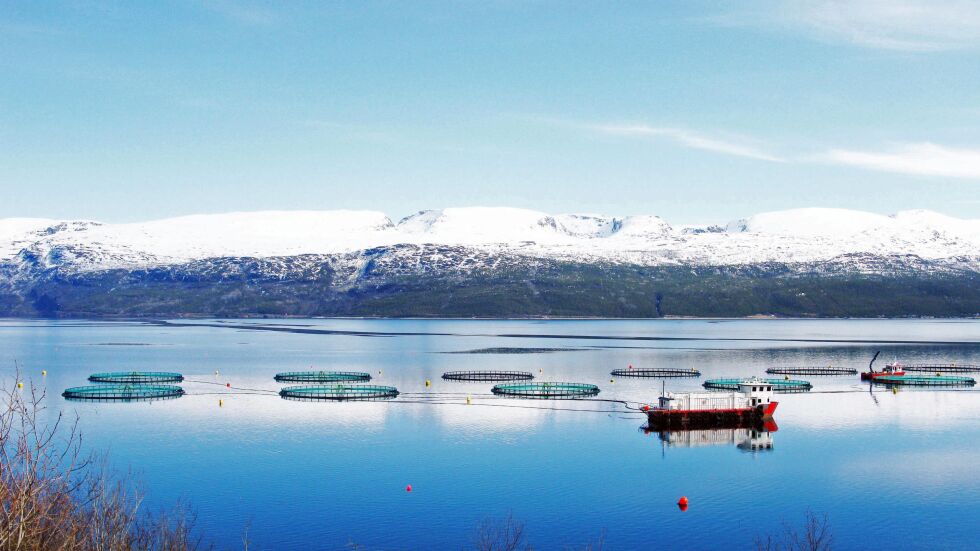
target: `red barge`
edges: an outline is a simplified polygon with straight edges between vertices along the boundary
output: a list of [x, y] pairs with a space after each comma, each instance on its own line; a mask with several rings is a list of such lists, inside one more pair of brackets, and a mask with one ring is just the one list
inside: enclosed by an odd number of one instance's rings
[[779, 402], [773, 401], [773, 385], [761, 379], [751, 378], [740, 382], [737, 391], [715, 392], [664, 393], [656, 407], [646, 406], [642, 408], [647, 415], [649, 429], [654, 430], [675, 427], [743, 427], [761, 425], [771, 420]]

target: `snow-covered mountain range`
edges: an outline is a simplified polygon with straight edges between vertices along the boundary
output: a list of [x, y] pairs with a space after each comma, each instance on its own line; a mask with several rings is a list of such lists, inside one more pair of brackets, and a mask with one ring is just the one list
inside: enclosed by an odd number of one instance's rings
[[815, 263], [846, 257], [911, 257], [959, 269], [980, 271], [980, 219], [960, 219], [922, 210], [900, 212], [890, 216], [850, 210], [814, 208], [765, 213], [718, 225], [674, 227], [658, 216], [551, 215], [537, 211], [509, 208], [451, 208], [419, 212], [396, 222], [378, 211], [277, 211], [188, 216], [140, 223], [114, 224], [86, 221], [11, 218], [0, 220], [0, 263], [16, 264], [28, 258], [35, 266], [79, 272], [157, 267], [213, 258], [243, 257], [262, 258], [342, 254], [401, 245], [436, 245], [466, 248], [471, 251], [580, 262], [605, 262], [652, 266], [678, 265], [727, 266], [773, 263]]
[[0, 316], [251, 316], [255, 315], [474, 316], [595, 316], [618, 317], [786, 315], [793, 316], [975, 316], [980, 314], [980, 220], [954, 218], [927, 211], [906, 211], [890, 216], [836, 209], [804, 209], [765, 213], [722, 224], [677, 227], [656, 216], [555, 215], [513, 208], [453, 208], [420, 212], [395, 222], [382, 213], [367, 211], [258, 212], [192, 216], [129, 224], [37, 219], [0, 219]]

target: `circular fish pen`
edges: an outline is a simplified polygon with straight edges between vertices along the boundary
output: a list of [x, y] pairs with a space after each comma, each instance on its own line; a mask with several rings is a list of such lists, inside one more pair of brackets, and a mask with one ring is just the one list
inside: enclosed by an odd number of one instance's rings
[[496, 395], [525, 398], [552, 399], [571, 399], [595, 396], [601, 391], [596, 385], [581, 383], [549, 382], [541, 382], [537, 383], [507, 383], [496, 385], [492, 388], [492, 392]]
[[980, 365], [960, 364], [913, 364], [911, 365], [902, 365], [901, 368], [905, 371], [911, 372], [964, 373], [980, 372]]
[[291, 400], [306, 401], [372, 401], [393, 399], [400, 394], [396, 387], [375, 385], [317, 385], [315, 386], [293, 386], [283, 388], [279, 393], [282, 398]]
[[371, 381], [371, 375], [364, 372], [319, 371], [304, 371], [302, 372], [287, 372], [277, 373], [274, 378], [277, 382], [312, 383], [360, 382]]
[[873, 383], [891, 386], [920, 386], [943, 387], [973, 386], [977, 383], [973, 378], [967, 377], [943, 376], [906, 376], [879, 376], [871, 379]]
[[180, 386], [166, 385], [144, 385], [116, 384], [114, 385], [94, 385], [68, 388], [61, 395], [66, 399], [72, 401], [105, 402], [121, 402], [146, 401], [178, 398], [184, 394], [184, 390]]
[[673, 368], [638, 368], [634, 369], [614, 369], [610, 375], [622, 377], [655, 378], [701, 377], [701, 372], [695, 369], [688, 370]]
[[[812, 389], [812, 385], [809, 381], [789, 379], [778, 379], [772, 378], [759, 380], [773, 386], [773, 391], [779, 393], [806, 392]], [[716, 390], [738, 390], [740, 384], [748, 381], [747, 379], [737, 378], [721, 378], [719, 379], [710, 379], [704, 382], [702, 386], [707, 389]]]
[[490, 382], [504, 381], [525, 380], [530, 380], [534, 378], [533, 374], [529, 372], [517, 371], [451, 371], [443, 374], [442, 378], [446, 380], [457, 381], [467, 381]]
[[854, 375], [858, 374], [858, 369], [848, 368], [827, 366], [825, 367], [778, 367], [766, 369], [766, 373], [770, 374], [791, 375], [807, 375], [825, 376]]
[[97, 373], [91, 375], [87, 378], [90, 382], [103, 383], [138, 384], [169, 383], [182, 382], [184, 379], [183, 374], [171, 372], [143, 372], [134, 371], [130, 372], [119, 372]]

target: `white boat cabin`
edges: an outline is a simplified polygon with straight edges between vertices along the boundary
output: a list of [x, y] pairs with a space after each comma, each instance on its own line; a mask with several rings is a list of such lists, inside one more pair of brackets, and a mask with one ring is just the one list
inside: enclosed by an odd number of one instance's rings
[[682, 410], [687, 411], [696, 410], [737, 409], [753, 408], [771, 403], [773, 395], [773, 385], [761, 379], [752, 378], [739, 382], [739, 391], [716, 392], [667, 393], [659, 398], [659, 409], [668, 410]]

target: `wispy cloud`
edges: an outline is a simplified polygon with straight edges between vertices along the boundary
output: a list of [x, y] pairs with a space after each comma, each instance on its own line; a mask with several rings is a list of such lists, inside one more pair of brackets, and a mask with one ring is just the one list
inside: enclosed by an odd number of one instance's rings
[[858, 167], [866, 169], [896, 173], [969, 179], [980, 179], [980, 149], [971, 149], [953, 148], [926, 142], [899, 146], [887, 151], [866, 151], [834, 149], [817, 158], [831, 163]]
[[974, 0], [765, 0], [758, 2], [736, 4], [736, 10], [714, 19], [717, 22], [734, 25], [775, 27], [804, 32], [819, 39], [835, 42], [845, 42], [871, 48], [925, 52], [980, 47], [980, 5]]
[[608, 134], [630, 137], [653, 138], [661, 138], [670, 140], [685, 147], [713, 152], [728, 155], [772, 162], [785, 162], [783, 159], [754, 146], [719, 137], [713, 136], [683, 128], [667, 127], [657, 127], [641, 124], [601, 124], [586, 126], [592, 130]]

